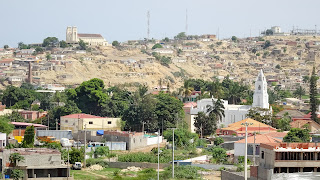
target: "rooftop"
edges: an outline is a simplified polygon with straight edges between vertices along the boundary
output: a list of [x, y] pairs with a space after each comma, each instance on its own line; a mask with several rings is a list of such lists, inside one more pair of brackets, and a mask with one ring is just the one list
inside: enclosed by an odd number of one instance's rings
[[[247, 143], [252, 143], [250, 144], [257, 143], [255, 144], [266, 143], [279, 143], [282, 141], [280, 140], [275, 138], [264, 134], [262, 135], [256, 135], [255, 137], [253, 136], [248, 137], [247, 139]], [[241, 140], [234, 142], [237, 143], [245, 143], [245, 139], [241, 139]]]
[[47, 126], [39, 124], [30, 123], [20, 122], [12, 122], [10, 123], [16, 126], [32, 126], [33, 125], [35, 127], [47, 127]]
[[78, 32], [78, 37], [97, 37], [102, 38], [102, 35], [98, 34], [79, 34]]
[[64, 116], [61, 117], [66, 118], [82, 118], [80, 119], [87, 118], [103, 118], [105, 117], [96, 116], [88, 114], [80, 113], [78, 114], [72, 114]]
[[21, 153], [19, 154], [24, 155], [41, 154], [61, 154], [59, 150], [55, 149], [43, 148], [13, 148], [15, 149], [10, 149], [10, 152], [13, 153]]

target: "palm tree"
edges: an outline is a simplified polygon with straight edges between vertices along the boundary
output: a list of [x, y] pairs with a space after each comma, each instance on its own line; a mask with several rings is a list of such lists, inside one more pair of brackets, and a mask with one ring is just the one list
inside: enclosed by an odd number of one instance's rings
[[14, 167], [16, 167], [17, 163], [23, 161], [24, 161], [24, 157], [19, 154], [21, 153], [12, 153], [11, 155], [10, 153], [9, 160], [11, 164], [13, 164]]
[[294, 91], [294, 93], [293, 94], [297, 97], [301, 98], [300, 99], [301, 101], [302, 96], [305, 95], [306, 91], [305, 93], [305, 89], [300, 86]]
[[215, 102], [213, 98], [212, 100], [213, 104], [212, 106], [210, 105], [205, 106], [207, 107], [207, 113], [209, 113], [209, 115], [214, 115], [217, 121], [222, 121], [222, 118], [225, 117], [224, 108], [225, 108], [223, 104], [223, 100], [222, 102], [221, 99], [219, 99], [216, 101]]

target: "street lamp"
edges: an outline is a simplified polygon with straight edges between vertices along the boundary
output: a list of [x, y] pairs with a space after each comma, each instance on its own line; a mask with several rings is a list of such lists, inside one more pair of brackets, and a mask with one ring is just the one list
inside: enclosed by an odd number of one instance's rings
[[245, 163], [244, 168], [245, 172], [244, 179], [247, 180], [247, 136], [248, 136], [247, 132], [247, 128], [249, 125], [253, 125], [253, 123], [248, 123], [247, 121], [244, 123], [242, 123], [240, 124], [245, 126], [245, 161], [244, 159]]

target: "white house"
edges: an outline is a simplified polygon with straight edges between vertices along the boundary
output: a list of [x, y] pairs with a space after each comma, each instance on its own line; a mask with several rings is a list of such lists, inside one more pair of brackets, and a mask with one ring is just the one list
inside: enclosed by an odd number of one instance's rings
[[160, 54], [173, 54], [173, 50], [171, 49], [161, 48], [157, 48], [152, 51]]
[[[228, 104], [228, 100], [222, 100], [225, 108], [224, 112], [225, 114], [221, 122], [218, 122], [218, 127], [224, 126], [225, 127], [231, 124], [242, 120], [245, 119], [248, 112], [252, 107], [257, 107], [269, 109], [268, 97], [267, 90], [267, 82], [262, 70], [259, 73], [257, 78], [255, 82], [255, 91], [253, 97], [253, 102], [252, 106], [248, 105], [240, 105]], [[197, 106], [195, 107], [192, 106], [190, 109], [190, 113], [186, 113], [185, 119], [187, 123], [189, 126], [190, 131], [195, 132], [195, 128], [193, 125], [195, 121], [195, 117], [197, 116], [198, 112], [203, 112], [207, 113], [207, 106], [209, 105], [213, 106], [213, 101], [217, 101], [218, 100], [213, 98], [210, 98], [206, 99], [202, 99], [198, 101], [197, 102]]]
[[0, 133], [0, 148], [5, 148], [6, 146], [6, 136], [7, 138], [6, 133]]

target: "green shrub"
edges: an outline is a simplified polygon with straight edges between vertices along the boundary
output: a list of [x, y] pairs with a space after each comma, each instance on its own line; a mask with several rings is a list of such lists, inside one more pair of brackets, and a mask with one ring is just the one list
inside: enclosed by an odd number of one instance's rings
[[108, 162], [102, 159], [87, 159], [86, 162], [86, 166], [89, 167], [96, 164], [100, 165], [105, 168], [109, 167], [108, 166]]
[[220, 166], [219, 171], [226, 170], [226, 168], [225, 167], [221, 167]]
[[[188, 166], [179, 166], [175, 167], [175, 178], [180, 179], [197, 179], [199, 177], [198, 170], [200, 168], [196, 167], [187, 165]], [[161, 179], [170, 179], [172, 175], [172, 167], [170, 166], [167, 168], [166, 168], [162, 175]]]
[[[243, 156], [239, 156], [238, 158], [238, 162], [239, 164], [243, 164], [244, 162], [245, 157]], [[251, 162], [249, 158], [247, 160], [248, 165], [249, 164], [251, 164]]]
[[216, 137], [214, 141], [214, 145], [218, 146], [219, 145], [223, 143], [224, 143], [224, 142], [223, 138], [219, 137]]

